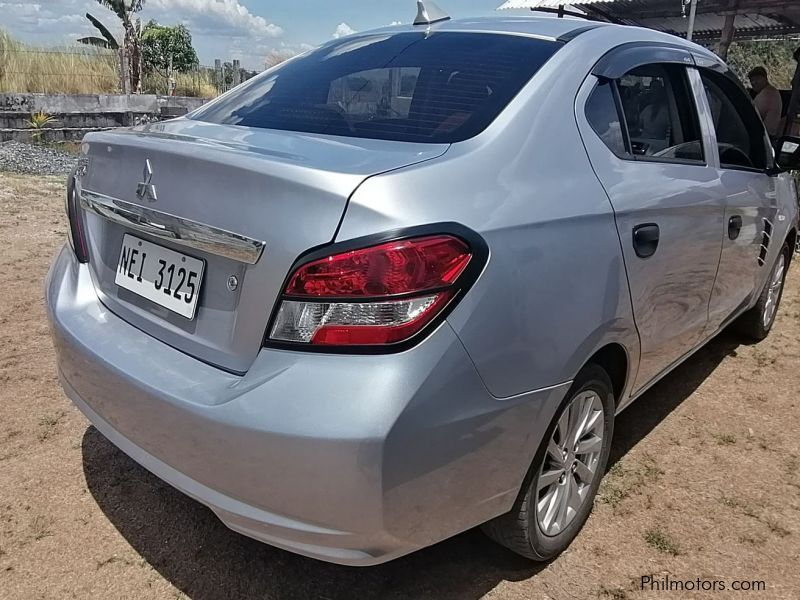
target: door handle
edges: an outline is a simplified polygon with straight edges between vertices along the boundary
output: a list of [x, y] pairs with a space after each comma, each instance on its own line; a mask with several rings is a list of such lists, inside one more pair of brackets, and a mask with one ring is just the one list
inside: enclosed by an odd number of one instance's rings
[[659, 243], [660, 235], [659, 225], [652, 223], [636, 225], [633, 229], [633, 245], [636, 255], [640, 258], [650, 258], [656, 251]]
[[729, 218], [728, 225], [728, 236], [730, 240], [734, 240], [738, 238], [742, 227], [742, 217], [739, 215], [735, 215]]

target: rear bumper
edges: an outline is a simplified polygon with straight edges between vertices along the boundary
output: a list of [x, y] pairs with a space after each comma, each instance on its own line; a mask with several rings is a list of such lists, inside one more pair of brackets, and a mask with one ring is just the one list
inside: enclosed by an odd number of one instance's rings
[[62, 385], [75, 404], [108, 439], [154, 474], [212, 509], [228, 527], [257, 539], [308, 556], [342, 564], [365, 565], [381, 563], [456, 534], [510, 509], [531, 459], [569, 384], [564, 384], [500, 401], [487, 392], [456, 336], [445, 322], [421, 344], [401, 354], [370, 356], [327, 355], [264, 349], [245, 376], [235, 376], [203, 363], [134, 328], [105, 308], [97, 299], [88, 270], [65, 247], [51, 267], [45, 290]]

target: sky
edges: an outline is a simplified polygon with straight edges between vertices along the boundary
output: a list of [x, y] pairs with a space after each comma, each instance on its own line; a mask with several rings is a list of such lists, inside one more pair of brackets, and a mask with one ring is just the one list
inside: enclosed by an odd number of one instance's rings
[[[409, 24], [416, 14], [416, 0], [145, 0], [144, 10], [138, 15], [145, 21], [153, 19], [164, 25], [184, 24], [190, 29], [201, 64], [212, 65], [215, 58], [241, 60], [244, 68], [262, 69], [265, 59], [269, 54], [290, 55], [350, 33], [400, 22]], [[42, 46], [64, 46], [83, 36], [97, 34], [84, 15], [89, 11], [115, 33], [122, 30], [114, 14], [94, 0], [0, 0], [0, 26], [21, 41]], [[491, 15], [502, 0], [438, 0], [437, 4], [454, 17]]]

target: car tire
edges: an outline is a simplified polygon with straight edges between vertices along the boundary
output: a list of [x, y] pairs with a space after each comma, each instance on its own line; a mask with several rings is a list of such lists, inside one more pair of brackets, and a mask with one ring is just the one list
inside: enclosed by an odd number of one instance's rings
[[750, 340], [758, 342], [766, 338], [772, 328], [781, 301], [786, 277], [791, 257], [790, 250], [788, 244], [784, 244], [771, 270], [755, 306], [743, 314], [736, 323], [737, 330], [744, 336]]
[[[535, 561], [548, 561], [564, 551], [576, 536], [588, 518], [608, 460], [613, 432], [615, 403], [610, 378], [604, 369], [589, 363], [576, 377], [567, 395], [555, 415], [537, 452], [512, 510], [483, 525], [482, 529], [493, 540], [519, 554]], [[581, 435], [579, 425], [577, 429], [571, 428], [571, 410], [579, 407], [578, 422], [590, 401], [593, 419], [586, 418], [584, 426], [591, 420], [594, 426]], [[562, 523], [556, 523], [564, 505], [559, 502], [559, 498], [567, 498]], [[576, 471], [574, 465], [583, 460], [583, 467], [591, 467], [591, 474], [583, 468]], [[572, 436], [578, 438], [583, 447], [576, 443], [566, 451]], [[578, 452], [596, 447], [596, 455]], [[561, 450], [561, 460], [554, 456], [554, 449]], [[600, 444], [595, 441], [601, 423]], [[568, 434], [565, 441], [562, 432], [565, 428]], [[580, 501], [574, 500], [573, 492], [577, 494]], [[560, 475], [554, 480], [555, 473], [561, 471]]]

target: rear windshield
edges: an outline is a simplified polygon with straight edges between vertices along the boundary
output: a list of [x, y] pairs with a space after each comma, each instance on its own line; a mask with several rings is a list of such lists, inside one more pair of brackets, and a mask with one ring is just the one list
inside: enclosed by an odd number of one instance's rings
[[194, 114], [191, 118], [215, 123], [301, 132], [413, 142], [452, 143], [468, 139], [484, 130], [536, 72], [561, 47], [561, 43], [512, 35], [446, 32], [429, 34], [412, 32], [399, 34], [377, 34], [350, 38], [328, 44], [246, 83], [229, 95], [211, 103]]

